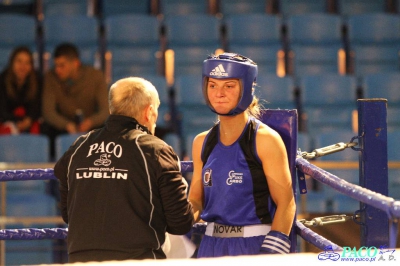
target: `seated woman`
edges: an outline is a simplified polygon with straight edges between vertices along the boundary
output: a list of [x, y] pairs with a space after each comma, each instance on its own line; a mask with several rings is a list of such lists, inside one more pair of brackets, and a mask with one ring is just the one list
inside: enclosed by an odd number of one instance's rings
[[37, 134], [40, 132], [38, 120], [40, 116], [40, 95], [39, 76], [34, 70], [32, 53], [29, 48], [22, 46], [14, 49], [10, 56], [8, 64], [0, 75], [0, 134], [34, 133]]

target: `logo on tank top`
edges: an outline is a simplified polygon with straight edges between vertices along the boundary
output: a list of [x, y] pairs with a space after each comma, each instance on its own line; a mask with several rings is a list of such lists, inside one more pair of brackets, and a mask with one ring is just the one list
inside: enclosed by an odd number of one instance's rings
[[206, 168], [203, 177], [203, 182], [204, 186], [210, 187], [211, 185], [212, 187], [212, 169], [208, 168]]
[[227, 185], [237, 184], [241, 184], [243, 181], [243, 173], [236, 173], [235, 171], [231, 170], [228, 175], [230, 175], [229, 176], [226, 181]]

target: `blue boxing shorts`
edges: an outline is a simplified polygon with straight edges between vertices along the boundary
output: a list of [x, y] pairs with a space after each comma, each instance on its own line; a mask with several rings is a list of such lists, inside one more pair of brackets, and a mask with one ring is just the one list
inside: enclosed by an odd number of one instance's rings
[[271, 226], [262, 224], [258, 225], [242, 226], [231, 226], [214, 223], [208, 223], [205, 234], [200, 244], [197, 256], [198, 258], [211, 257], [232, 256], [260, 254], [260, 249], [265, 237], [270, 230]]

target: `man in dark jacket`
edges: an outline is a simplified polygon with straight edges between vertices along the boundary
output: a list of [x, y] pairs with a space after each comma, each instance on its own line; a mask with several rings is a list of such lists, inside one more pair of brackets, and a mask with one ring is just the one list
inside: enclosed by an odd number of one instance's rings
[[183, 235], [190, 231], [193, 222], [193, 212], [186, 195], [187, 186], [181, 175], [179, 159], [171, 147], [154, 135], [160, 102], [157, 91], [151, 83], [141, 78], [127, 78], [118, 81], [111, 86], [109, 94], [109, 108], [111, 114], [102, 128], [93, 130], [77, 139], [55, 166], [54, 172], [60, 183], [61, 205], [62, 217], [68, 225], [68, 246], [69, 262], [76, 262], [139, 259], [161, 259], [166, 257], [161, 248], [165, 240], [165, 233]]

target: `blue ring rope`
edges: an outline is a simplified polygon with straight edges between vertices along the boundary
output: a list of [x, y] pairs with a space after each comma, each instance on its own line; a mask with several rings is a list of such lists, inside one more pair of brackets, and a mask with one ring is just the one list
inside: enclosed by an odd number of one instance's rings
[[[296, 165], [301, 171], [346, 195], [385, 211], [389, 217], [400, 217], [400, 201], [396, 201], [392, 198], [380, 194], [350, 183], [311, 164], [306, 160], [300, 157], [296, 159]], [[0, 240], [22, 240], [55, 239], [66, 239], [68, 231], [66, 228], [45, 228], [43, 229], [29, 228], [27, 229], [6, 229], [0, 230]], [[28, 169], [24, 170], [14, 170], [0, 171], [0, 181], [42, 180], [50, 180], [55, 178], [53, 169]], [[307, 228], [301, 223], [297, 221], [295, 225], [297, 234], [310, 243], [322, 250], [331, 247], [335, 250], [342, 250], [343, 248], [333, 243]], [[193, 163], [190, 161], [181, 161], [181, 169], [182, 173], [193, 172]], [[194, 233], [204, 233], [205, 228], [205, 224], [195, 224], [193, 227]]]
[[326, 250], [331, 247], [333, 251], [342, 251], [343, 249], [342, 247], [334, 243], [319, 235], [310, 229], [305, 226], [305, 225], [298, 221], [297, 220], [295, 224], [296, 228], [296, 233], [303, 238], [303, 239], [312, 244], [318, 248], [322, 250]]
[[372, 206], [378, 209], [385, 211], [389, 218], [400, 218], [400, 201], [397, 201], [392, 198], [348, 182], [318, 167], [310, 163], [306, 160], [302, 158], [298, 157], [296, 160], [296, 166], [304, 173], [319, 181], [352, 198]]

